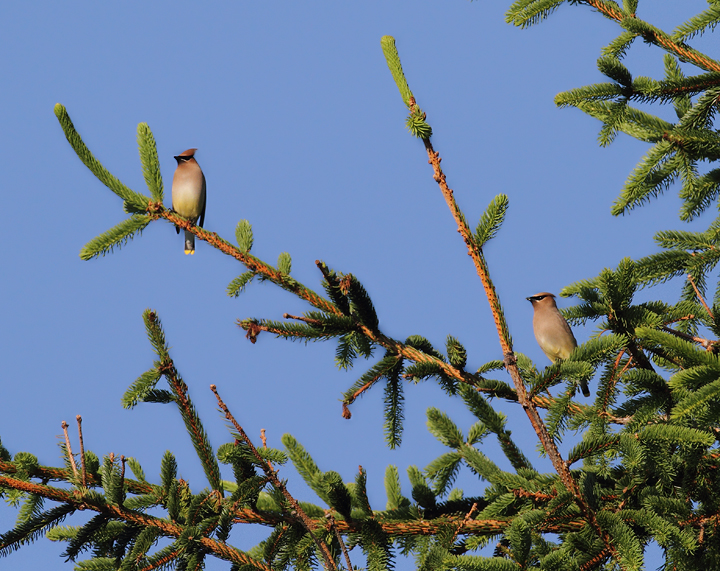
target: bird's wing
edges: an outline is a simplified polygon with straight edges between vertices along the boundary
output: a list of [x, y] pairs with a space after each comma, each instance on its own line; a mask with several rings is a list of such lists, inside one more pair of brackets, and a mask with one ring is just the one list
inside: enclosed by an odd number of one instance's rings
[[203, 172], [202, 175], [202, 187], [203, 203], [202, 210], [198, 222], [198, 226], [204, 227], [204, 221], [206, 209], [206, 203], [207, 199], [206, 190], [206, 182], [205, 177]]

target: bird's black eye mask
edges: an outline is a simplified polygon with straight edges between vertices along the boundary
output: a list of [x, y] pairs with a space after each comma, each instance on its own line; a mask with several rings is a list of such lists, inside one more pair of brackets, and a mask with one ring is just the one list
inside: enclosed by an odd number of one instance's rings
[[533, 297], [529, 297], [526, 299], [532, 302], [535, 301], [539, 301], [543, 299], [548, 296], [535, 296]]
[[194, 158], [191, 156], [175, 156], [176, 161], [181, 162], [186, 162], [192, 158]]

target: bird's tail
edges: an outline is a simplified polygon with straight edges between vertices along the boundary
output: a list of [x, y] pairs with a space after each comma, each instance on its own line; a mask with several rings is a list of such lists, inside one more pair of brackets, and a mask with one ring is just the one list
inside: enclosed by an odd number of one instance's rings
[[190, 232], [186, 230], [185, 233], [185, 254], [195, 254], [195, 235]]

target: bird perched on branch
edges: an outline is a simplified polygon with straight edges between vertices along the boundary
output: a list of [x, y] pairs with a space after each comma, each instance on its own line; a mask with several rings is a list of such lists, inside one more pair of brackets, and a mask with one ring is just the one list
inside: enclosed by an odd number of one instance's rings
[[[552, 293], [542, 292], [526, 298], [534, 307], [533, 327], [535, 336], [540, 347], [553, 364], [559, 359], [567, 359], [572, 351], [578, 346], [576, 340], [569, 325], [556, 306], [555, 297]], [[581, 388], [584, 396], [589, 398], [590, 394], [586, 381], [582, 379]]]
[[[175, 212], [193, 223], [202, 226], [204, 222], [206, 203], [206, 183], [204, 175], [194, 156], [196, 149], [189, 149], [174, 157], [178, 164], [174, 174], [172, 188], [172, 208]], [[185, 254], [195, 254], [195, 235], [185, 230]], [[176, 230], [179, 235], [180, 228], [176, 226]]]

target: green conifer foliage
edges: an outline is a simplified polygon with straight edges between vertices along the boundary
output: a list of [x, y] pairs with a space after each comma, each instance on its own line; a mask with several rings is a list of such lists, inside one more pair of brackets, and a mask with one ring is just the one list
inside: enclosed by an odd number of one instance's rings
[[[472, 232], [449, 187], [431, 140], [433, 132], [406, 79], [394, 38], [385, 35], [380, 44], [408, 115], [406, 123], [412, 135], [421, 139], [438, 184], [487, 296], [502, 357], [469, 370], [473, 354], [450, 333], [443, 353], [418, 332], [398, 340], [387, 334], [371, 295], [355, 274], [337, 271], [317, 260], [324, 297], [291, 277], [291, 254], [281, 252], [275, 267], [250, 252], [254, 245], [251, 223], [241, 219], [236, 230], [237, 247], [166, 209], [154, 136], [145, 122], [137, 126], [141, 167], [150, 198], [127, 187], [97, 161], [75, 129], [66, 109], [58, 103], [54, 111], [68, 141], [86, 167], [122, 201], [126, 219], [82, 247], [83, 260], [109, 254], [161, 218], [184, 228], [245, 267], [226, 289], [235, 298], [257, 277], [290, 292], [310, 306], [302, 315], [285, 314], [282, 322], [251, 316], [237, 322], [252, 343], [265, 331], [286, 340], [337, 342], [335, 361], [340, 369], [351, 369], [359, 358], [373, 359], [341, 395], [344, 417], [357, 398], [382, 385], [384, 429], [388, 447], [402, 445], [405, 396], [419, 382], [435, 382], [475, 418], [467, 429], [437, 407], [427, 410], [427, 429], [446, 450], [426, 467], [408, 466], [406, 478], [394, 465], [384, 471], [385, 505], [369, 500], [367, 478], [381, 478], [360, 467], [354, 481], [347, 482], [330, 466], [321, 468], [297, 439], [285, 434], [281, 451], [251, 441], [213, 384], [211, 388], [228, 425], [229, 440], [214, 449], [190, 396], [193, 391], [181, 377], [157, 312], [148, 310], [142, 315], [155, 359], [126, 390], [122, 403], [129, 409], [144, 401], [177, 409], [208, 481], [188, 483], [179, 476], [176, 458], [169, 450], [159, 461], [160, 474], [147, 476], [138, 460], [108, 454], [101, 459], [88, 449], [73, 453], [69, 437], [61, 445], [63, 466], [42, 466], [30, 452], [11, 453], [0, 443], [0, 494], [19, 508], [16, 526], [0, 535], [0, 557], [43, 537], [66, 543], [65, 556], [83, 569], [202, 569], [209, 557], [226, 561], [232, 570], [349, 569], [358, 547], [369, 570], [392, 569], [399, 553], [415, 557], [418, 569], [547, 570], [644, 569], [647, 545], [653, 541], [663, 549], [666, 570], [720, 569], [720, 359], [720, 285], [715, 268], [720, 260], [720, 216], [701, 232], [659, 230], [654, 239], [663, 251], [636, 261], [628, 258], [562, 290], [578, 302], [564, 312], [570, 323], [593, 323], [598, 333], [565, 359], [542, 370], [522, 353], [516, 352], [483, 248], [491, 240], [500, 238], [511, 192], [494, 197]], [[649, 145], [611, 207], [615, 215], [626, 214], [676, 187], [683, 202], [680, 218], [688, 221], [716, 206], [720, 187], [720, 137], [715, 123], [720, 99], [720, 63], [688, 45], [696, 35], [713, 31], [720, 22], [720, 3], [710, 0], [708, 8], [668, 33], [637, 17], [638, 0], [516, 0], [507, 11], [507, 21], [522, 28], [541, 23], [563, 4], [588, 10], [617, 25], [617, 37], [602, 50], [595, 65], [608, 80], [557, 94], [556, 105], [576, 108], [600, 121], [599, 144], [608, 145], [623, 133]], [[502, 398], [526, 419], [552, 469], [540, 473], [533, 451], [519, 448], [497, 403]], [[639, 39], [663, 56], [664, 76], [657, 78], [639, 77], [623, 60]], [[290, 461], [319, 502], [298, 502], [277, 469]], [[671, 280], [683, 281], [677, 301], [637, 301], [638, 291]], [[232, 533], [242, 533], [242, 523], [266, 526], [267, 538], [246, 552], [231, 546]], [[478, 485], [468, 493], [453, 486], [461, 470], [474, 474]], [[581, 404], [574, 398], [580, 383], [590, 382], [595, 392], [593, 404]], [[678, 121], [666, 121], [646, 110], [660, 104], [672, 104]], [[83, 525], [61, 526], [73, 512], [87, 515]], [[489, 443], [497, 445], [503, 457], [493, 457]]]

